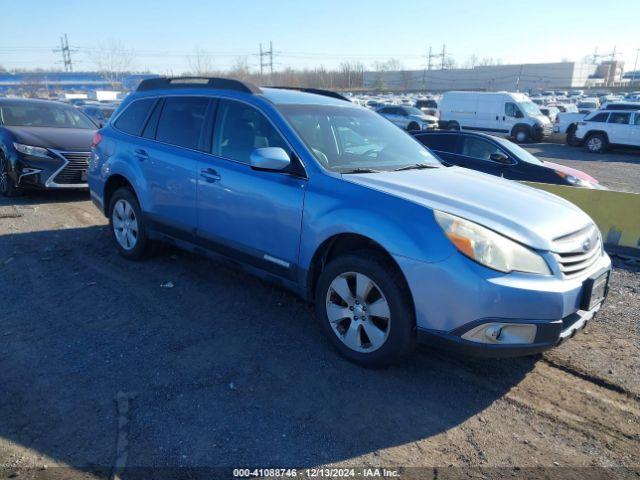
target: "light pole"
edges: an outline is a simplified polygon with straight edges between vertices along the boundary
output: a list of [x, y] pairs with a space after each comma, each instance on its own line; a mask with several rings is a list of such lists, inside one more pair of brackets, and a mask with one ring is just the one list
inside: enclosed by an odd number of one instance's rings
[[635, 80], [637, 80], [637, 71], [638, 57], [640, 53], [640, 48], [638, 48], [636, 52], [636, 56], [634, 64], [633, 75], [632, 81]]

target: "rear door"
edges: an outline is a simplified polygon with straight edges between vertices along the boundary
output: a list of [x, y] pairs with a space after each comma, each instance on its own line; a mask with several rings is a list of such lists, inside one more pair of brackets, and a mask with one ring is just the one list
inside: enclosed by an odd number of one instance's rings
[[231, 100], [220, 100], [216, 115], [211, 153], [199, 161], [197, 181], [198, 237], [208, 248], [288, 279], [293, 281], [296, 272], [302, 219], [303, 203], [307, 180], [291, 172], [257, 171], [250, 167], [250, 155], [255, 148], [270, 147], [282, 147], [295, 162], [293, 151], [283, 137], [263, 113], [252, 106], [242, 102]]
[[204, 134], [207, 117], [212, 102], [209, 97], [193, 96], [174, 96], [166, 98], [157, 105], [143, 133], [143, 137], [147, 140], [139, 144], [134, 152], [147, 184], [148, 217], [155, 228], [177, 237], [185, 236], [191, 239], [197, 225], [196, 210], [196, 175], [198, 164], [206, 155], [204, 151], [208, 147]]
[[631, 133], [631, 140], [630, 145], [640, 147], [640, 112], [636, 112], [634, 115], [634, 119], [632, 124]]
[[609, 116], [607, 124], [607, 133], [609, 137], [609, 142], [616, 144], [630, 144], [632, 141], [632, 136], [631, 113], [627, 112], [617, 112], [613, 111]]
[[417, 135], [416, 138], [433, 152], [447, 165], [453, 165], [464, 166], [464, 160], [459, 153], [460, 153], [460, 141], [462, 135], [455, 133], [425, 133], [427, 134]]

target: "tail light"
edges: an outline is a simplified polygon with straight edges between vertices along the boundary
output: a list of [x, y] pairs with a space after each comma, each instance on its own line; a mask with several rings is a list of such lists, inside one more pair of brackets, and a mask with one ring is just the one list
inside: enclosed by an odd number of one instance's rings
[[103, 137], [99, 132], [97, 132], [92, 139], [91, 148], [94, 148], [98, 146], [101, 141], [102, 141]]

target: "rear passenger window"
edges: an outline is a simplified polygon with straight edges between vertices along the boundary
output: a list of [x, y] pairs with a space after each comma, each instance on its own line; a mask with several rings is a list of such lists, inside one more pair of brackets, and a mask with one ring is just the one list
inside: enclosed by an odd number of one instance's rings
[[220, 103], [214, 129], [215, 134], [213, 152], [216, 155], [249, 164], [251, 152], [256, 148], [275, 147], [281, 147], [289, 154], [291, 154], [289, 147], [281, 136], [263, 114], [251, 106], [238, 102], [226, 100]]
[[622, 124], [626, 125], [630, 123], [631, 114], [629, 113], [611, 113], [609, 119], [608, 123], [618, 124]]
[[452, 134], [427, 134], [420, 136], [420, 141], [424, 143], [428, 147], [433, 150], [450, 153], [457, 153], [458, 135]]
[[147, 99], [143, 99], [132, 102], [118, 118], [113, 125], [120, 131], [133, 135], [139, 135], [144, 125], [150, 110], [156, 100], [155, 98], [151, 98]]
[[166, 143], [196, 150], [200, 145], [200, 139], [205, 119], [206, 110], [209, 103], [209, 98], [205, 97], [167, 97], [165, 101], [158, 123], [156, 135], [156, 140]]
[[634, 124], [637, 126], [640, 126], [640, 113], [636, 113], [635, 116]]
[[609, 113], [600, 113], [587, 120], [589, 122], [600, 122], [598, 123], [606, 122], [609, 115]]

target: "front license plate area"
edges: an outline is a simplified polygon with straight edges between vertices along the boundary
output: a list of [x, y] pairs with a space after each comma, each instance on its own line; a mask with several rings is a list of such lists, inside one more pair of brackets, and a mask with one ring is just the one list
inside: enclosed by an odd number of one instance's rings
[[594, 278], [590, 278], [585, 281], [583, 290], [583, 294], [580, 308], [583, 310], [590, 310], [602, 302], [605, 298], [608, 290], [609, 272], [606, 272]]

